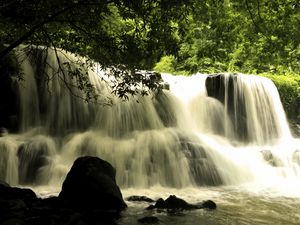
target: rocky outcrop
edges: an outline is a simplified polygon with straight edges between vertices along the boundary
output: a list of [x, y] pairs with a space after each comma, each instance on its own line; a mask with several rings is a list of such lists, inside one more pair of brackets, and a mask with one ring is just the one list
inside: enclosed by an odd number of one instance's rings
[[[74, 163], [63, 184], [62, 190], [58, 197], [55, 196], [44, 199], [38, 198], [32, 190], [28, 189], [12, 187], [5, 182], [0, 180], [0, 225], [9, 224], [32, 225], [36, 224], [55, 225], [95, 225], [99, 224], [104, 225], [117, 225], [116, 221], [120, 215], [120, 211], [127, 207], [122, 197], [120, 190], [115, 181], [115, 170], [108, 162], [96, 157], [80, 157]], [[174, 212], [182, 210], [189, 210], [202, 209], [213, 210], [217, 208], [216, 204], [210, 200], [197, 204], [191, 204], [173, 195], [165, 200], [159, 199], [147, 209], [159, 209], [163, 211]], [[154, 216], [150, 215], [142, 218], [138, 219], [139, 223], [149, 224], [160, 223], [160, 220]], [[153, 200], [145, 196], [130, 196], [127, 201], [136, 201], [153, 202]], [[151, 211], [147, 211], [147, 214], [151, 213]]]
[[18, 99], [16, 92], [16, 84], [14, 81], [20, 73], [17, 65], [16, 58], [11, 55], [8, 56], [1, 60], [0, 61], [0, 127], [5, 127], [11, 131], [18, 131], [18, 122], [19, 110], [17, 105]]
[[120, 190], [116, 183], [115, 179], [116, 171], [109, 163], [97, 157], [86, 156], [79, 158], [75, 161], [62, 186], [62, 190], [59, 195], [60, 200], [62, 201], [70, 207], [76, 210], [85, 211], [93, 209], [100, 210], [110, 210], [115, 212], [119, 212], [127, 207], [124, 201]]
[[247, 118], [245, 102], [242, 94], [238, 92], [237, 80], [238, 78], [237, 74], [231, 74], [227, 76], [224, 74], [212, 74], [207, 77], [206, 82], [206, 87], [208, 96], [212, 97], [218, 100], [223, 104], [226, 105], [227, 112], [231, 119], [235, 133], [240, 141], [246, 141], [250, 138], [247, 129], [247, 122], [246, 118]]
[[40, 224], [59, 225], [63, 224], [70, 225], [83, 224], [88, 225], [97, 224], [114, 225], [120, 211], [126, 208], [126, 204], [123, 200], [122, 195], [115, 181], [115, 169], [107, 162], [96, 157], [83, 157], [77, 159], [67, 176], [62, 188], [59, 197], [51, 197], [44, 199], [39, 199], [32, 190], [22, 188], [10, 187], [5, 181], [0, 181], [0, 224], [20, 224], [25, 225]]
[[0, 180], [0, 224], [2, 224], [6, 221], [14, 221], [17, 223], [6, 223], [9, 224], [22, 224], [29, 215], [29, 210], [32, 206], [37, 200], [37, 198], [35, 194], [32, 190], [28, 189], [23, 189], [14, 187], [10, 187], [6, 182]]
[[146, 202], [150, 203], [155, 202], [153, 199], [149, 198], [146, 196], [139, 196], [133, 195], [135, 196], [131, 196], [125, 199], [128, 201], [135, 202]]
[[283, 164], [280, 159], [281, 158], [279, 158], [275, 156], [274, 155], [270, 150], [262, 150], [260, 151], [265, 161], [271, 165], [271, 166], [275, 167], [279, 167], [283, 166]]
[[195, 183], [200, 186], [206, 185], [220, 185], [223, 183], [218, 171], [214, 162], [210, 156], [205, 149], [205, 147], [195, 143], [191, 140], [190, 140], [186, 137], [181, 137], [180, 145], [186, 157], [189, 161], [190, 171]]
[[36, 138], [24, 143], [19, 146], [17, 154], [19, 162], [19, 181], [21, 185], [28, 184], [41, 184], [43, 181], [43, 177], [40, 176], [40, 170], [52, 163], [51, 162], [51, 156], [54, 154], [53, 149], [55, 145], [52, 140], [46, 137], [42, 136], [37, 136]]
[[202, 209], [213, 210], [217, 208], [217, 204], [210, 200], [208, 200], [198, 204], [192, 204], [188, 203], [184, 200], [179, 198], [174, 195], [171, 195], [165, 200], [161, 198], [156, 201], [155, 205], [150, 205], [147, 209], [151, 210], [152, 209], [158, 209], [177, 210], [187, 210]]

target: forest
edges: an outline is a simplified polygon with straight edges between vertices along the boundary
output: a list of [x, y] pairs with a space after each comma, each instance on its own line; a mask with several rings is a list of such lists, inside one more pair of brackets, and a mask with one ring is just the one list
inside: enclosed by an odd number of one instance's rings
[[[245, 0], [239, 1], [235, 0], [175, 1], [159, 1], [139, 0], [135, 1], [97, 0], [55, 0], [46, 2], [39, 0], [2, 0], [0, 7], [0, 56], [2, 71], [5, 66], [14, 63], [9, 61], [7, 56], [22, 44], [33, 45], [40, 45], [57, 49], [63, 49], [99, 62], [104, 67], [116, 68], [115, 75], [118, 79], [118, 83], [114, 87], [114, 91], [118, 96], [123, 97], [133, 93], [129, 86], [143, 81], [148, 90], [158, 89], [157, 79], [146, 79], [136, 72], [138, 69], [184, 75], [190, 75], [196, 73], [220, 73], [224, 72], [252, 74], [256, 74], [269, 77], [273, 80], [278, 88], [286, 111], [290, 119], [299, 122], [300, 112], [300, 28], [300, 3], [296, 0]], [[91, 87], [84, 75], [75, 73], [79, 88], [86, 90], [89, 98]], [[16, 77], [21, 78], [19, 73]]]

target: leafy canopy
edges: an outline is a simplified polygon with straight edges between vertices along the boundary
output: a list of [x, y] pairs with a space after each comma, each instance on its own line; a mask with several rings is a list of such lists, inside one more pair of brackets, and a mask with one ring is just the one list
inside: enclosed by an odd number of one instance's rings
[[178, 51], [177, 21], [182, 21], [190, 9], [192, 2], [184, 0], [161, 0], [157, 1], [143, 0], [128, 1], [110, 0], [53, 0], [49, 1], [41, 0], [2, 0], [0, 6], [0, 61], [21, 44], [34, 45], [40, 45], [69, 51], [79, 55], [87, 57], [98, 62], [104, 67], [116, 68], [116, 77], [119, 81], [114, 90], [119, 96], [124, 97], [131, 90], [130, 86], [141, 82], [149, 89], [157, 89], [157, 79], [143, 77], [140, 73], [136, 73], [136, 69], [151, 69], [156, 61], [164, 54], [174, 54]]
[[202, 72], [206, 73], [230, 71], [236, 72], [253, 73], [271, 72], [272, 73], [289, 73], [293, 72], [300, 73], [300, 31], [299, 27], [300, 21], [300, 5], [298, 0], [209, 0], [205, 1], [195, 1], [195, 6], [193, 10], [182, 25], [187, 31], [180, 36], [179, 51], [171, 63], [164, 58], [157, 68], [159, 72], [163, 68], [168, 68], [168, 66], [163, 66], [162, 63], [173, 65], [172, 71], [186, 71], [189, 73]]

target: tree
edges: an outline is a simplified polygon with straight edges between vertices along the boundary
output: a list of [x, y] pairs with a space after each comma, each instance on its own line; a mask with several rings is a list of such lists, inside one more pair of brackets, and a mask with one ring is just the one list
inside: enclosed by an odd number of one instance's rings
[[264, 0], [209, 0], [205, 1], [195, 1], [195, 5], [194, 9], [190, 14], [184, 26], [189, 28], [188, 32], [184, 32], [180, 38], [179, 52], [172, 63], [175, 71], [188, 71], [189, 73], [202, 72], [208, 73], [213, 72], [235, 71], [249, 73], [259, 73], [266, 72], [281, 73], [300, 72], [300, 66], [299, 62], [300, 52], [300, 32], [299, 28], [300, 18], [300, 8], [299, 1], [295, 0], [289, 0], [285, 1], [277, 0], [272, 1]]
[[[128, 94], [135, 94], [129, 87], [141, 82], [150, 90], [157, 89], [157, 80], [150, 76], [142, 76], [141, 73], [136, 73], [136, 69], [150, 69], [163, 54], [174, 54], [178, 48], [178, 39], [176, 35], [176, 21], [182, 21], [190, 9], [192, 1], [177, 0], [170, 1], [162, 0], [158, 1], [142, 0], [129, 1], [107, 0], [53, 0], [49, 1], [37, 0], [2, 0], [0, 6], [0, 62], [20, 44], [35, 45], [40, 45], [57, 49], [63, 49], [99, 62], [104, 67], [116, 68], [115, 75], [118, 81], [114, 88], [114, 92], [122, 98]], [[79, 82], [85, 77], [78, 76]]]

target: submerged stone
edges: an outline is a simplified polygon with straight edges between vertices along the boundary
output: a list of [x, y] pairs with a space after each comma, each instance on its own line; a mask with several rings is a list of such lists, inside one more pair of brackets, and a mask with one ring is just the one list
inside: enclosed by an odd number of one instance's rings
[[207, 201], [202, 202], [201, 206], [203, 209], [214, 210], [217, 208], [217, 207], [216, 203], [211, 200], [205, 200]]
[[131, 196], [126, 199], [127, 201], [140, 202], [154, 202], [154, 200], [145, 196], [137, 196], [133, 195], [135, 196]]
[[265, 161], [269, 163], [270, 165], [274, 167], [278, 167], [283, 166], [283, 165], [279, 158], [275, 156], [274, 155], [270, 150], [262, 150], [261, 152], [263, 157]]
[[156, 201], [155, 205], [150, 205], [147, 209], [149, 210], [154, 209], [158, 209], [177, 210], [185, 210], [204, 209], [208, 209], [212, 210], [217, 208], [217, 205], [211, 200], [207, 200], [199, 204], [192, 204], [188, 203], [184, 200], [179, 198], [174, 195], [171, 195], [165, 200], [161, 198]]
[[50, 142], [46, 137], [40, 136], [25, 143], [21, 145], [18, 150], [17, 154], [19, 161], [19, 178], [20, 184], [40, 184], [42, 180], [39, 173], [41, 169], [45, 166], [49, 165], [52, 153], [51, 150], [53, 144], [54, 147], [54, 143]]
[[204, 146], [194, 143], [186, 137], [181, 137], [181, 143], [180, 141], [181, 148], [189, 161], [189, 163], [190, 171], [195, 183], [200, 186], [203, 185], [220, 185], [223, 183], [219, 173], [214, 162], [208, 153]]

